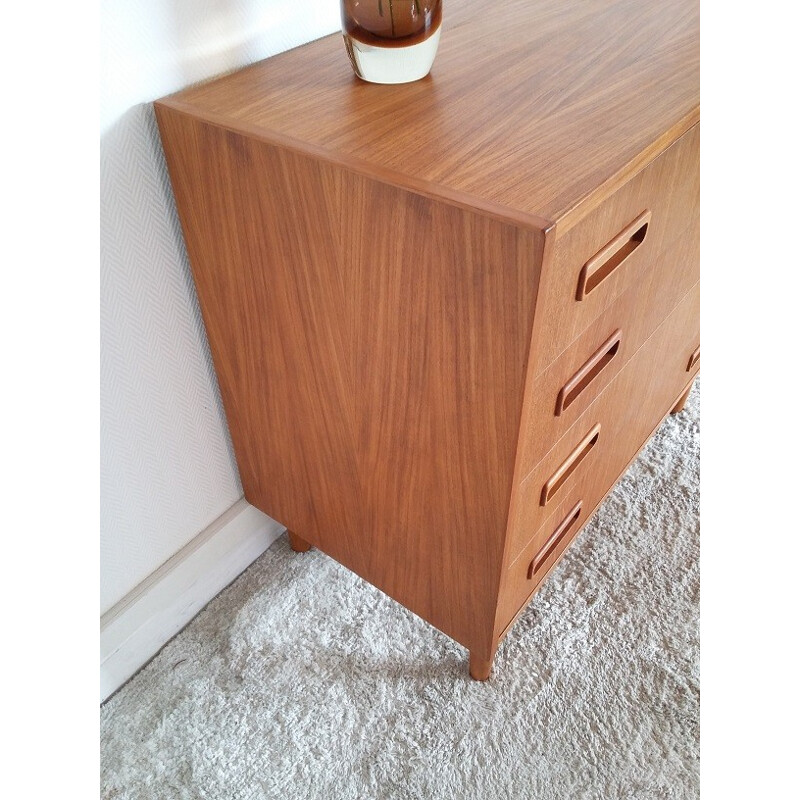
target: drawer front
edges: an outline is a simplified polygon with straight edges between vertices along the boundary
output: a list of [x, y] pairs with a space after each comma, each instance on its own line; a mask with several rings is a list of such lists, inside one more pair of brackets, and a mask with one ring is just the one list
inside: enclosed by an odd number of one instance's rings
[[560, 236], [557, 228], [553, 253], [541, 276], [534, 331], [535, 352], [532, 366], [534, 376], [555, 360], [560, 353], [631, 285], [642, 282], [647, 271], [667, 245], [699, 218], [699, 125], [696, 125], [643, 170], [573, 227]]
[[542, 530], [542, 534], [529, 544], [516, 560], [508, 568], [499, 602], [498, 617], [502, 631], [506, 630], [516, 616], [530, 600], [532, 596], [589, 519], [594, 509], [586, 499], [580, 499], [571, 503], [562, 503], [557, 512]]
[[594, 508], [612, 485], [699, 369], [699, 359], [694, 356], [699, 344], [699, 282], [692, 289], [651, 337], [645, 343], [594, 403], [590, 405], [533, 471], [517, 488], [512, 508], [512, 524], [510, 528], [510, 560], [524, 558], [524, 554], [544, 544], [568, 512], [579, 502], [583, 503], [583, 514]]
[[520, 432], [520, 476], [527, 476], [551, 448], [602, 392], [699, 279], [699, 225], [696, 221], [667, 246], [640, 283], [630, 287], [583, 332], [553, 363], [537, 376], [530, 374], [527, 401]]

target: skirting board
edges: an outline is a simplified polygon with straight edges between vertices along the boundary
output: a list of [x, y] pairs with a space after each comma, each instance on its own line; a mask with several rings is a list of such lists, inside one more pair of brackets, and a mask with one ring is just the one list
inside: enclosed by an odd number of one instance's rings
[[285, 531], [284, 527], [256, 509], [242, 498], [227, 511], [101, 617], [101, 635], [100, 699], [102, 703], [149, 660], [215, 596], [238, 576]]

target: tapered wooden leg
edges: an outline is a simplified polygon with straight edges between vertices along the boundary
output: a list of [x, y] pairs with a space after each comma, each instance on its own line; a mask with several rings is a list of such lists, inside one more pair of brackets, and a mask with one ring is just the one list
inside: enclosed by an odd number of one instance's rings
[[470, 675], [474, 680], [483, 681], [488, 679], [490, 675], [494, 658], [494, 650], [487, 659], [486, 654], [470, 651], [469, 669]]
[[693, 380], [687, 389], [681, 396], [673, 408], [670, 413], [675, 414], [681, 412], [685, 406], [694, 384]]
[[296, 552], [306, 552], [311, 549], [311, 544], [296, 534], [287, 529], [287, 532], [291, 549]]

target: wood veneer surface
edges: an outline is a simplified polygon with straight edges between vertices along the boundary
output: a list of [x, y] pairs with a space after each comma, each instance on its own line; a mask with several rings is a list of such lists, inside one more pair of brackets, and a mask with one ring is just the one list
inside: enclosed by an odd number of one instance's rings
[[[530, 370], [536, 375], [549, 364], [605, 309], [628, 287], [642, 286], [648, 279], [649, 264], [684, 230], [699, 219], [700, 176], [699, 171], [700, 127], [699, 123], [684, 134], [659, 157], [567, 231], [562, 224], [556, 225], [552, 264], [543, 274], [537, 301], [537, 317], [534, 330], [535, 348], [532, 353]], [[650, 214], [646, 236], [640, 246], [588, 294], [578, 301], [576, 290], [583, 265], [643, 212]], [[671, 306], [664, 305], [662, 313], [667, 314]]]
[[[699, 343], [700, 286], [698, 282], [687, 294], [593, 404], [584, 412], [548, 455], [516, 491], [514, 518], [510, 525], [511, 560], [503, 580], [497, 620], [498, 631], [503, 631], [550, 568], [546, 564], [533, 584], [527, 581], [528, 563], [568, 511], [579, 501], [584, 502], [579, 524], [546, 561], [550, 565], [555, 564], [560, 555], [589, 519], [600, 501], [608, 492], [663, 418], [668, 414], [688, 382], [696, 376], [700, 364], [686, 370], [687, 360]], [[540, 504], [541, 487], [586, 432], [600, 423], [599, 443], [563, 488], [552, 507], [543, 508]], [[525, 551], [515, 556], [524, 545]]]
[[158, 119], [246, 499], [456, 639], [488, 655], [503, 552], [543, 235], [368, 179], [343, 168], [158, 107]]
[[339, 33], [271, 58], [219, 80], [183, 91], [161, 102], [211, 121], [383, 175], [387, 179], [517, 211], [541, 226], [541, 220], [558, 222], [564, 232], [699, 120], [699, 8], [696, 0], [587, 0], [507, 0], [498, 4], [477, 0], [449, 0], [445, 5], [442, 39], [432, 73], [423, 81], [397, 86], [380, 86], [362, 82], [353, 75]]
[[[586, 490], [584, 515], [543, 562], [540, 577], [550, 569], [665, 409], [685, 386], [689, 353], [649, 353], [641, 343], [679, 302], [696, 275], [699, 126], [698, 9], [695, 0], [581, 0], [515, 0], [495, 4], [447, 0], [442, 43], [431, 77], [409, 85], [377, 86], [355, 79], [337, 34], [156, 102], [158, 121], [246, 498], [292, 530], [296, 549], [315, 545], [469, 648], [474, 677], [486, 678], [497, 643], [529, 587], [510, 586], [508, 569], [534, 536], [548, 534]], [[534, 477], [546, 480], [579, 441], [593, 408], [604, 421], [600, 442], [560, 488], [552, 504], [523, 516]], [[557, 392], [616, 328], [624, 331], [617, 361], [554, 422], [548, 419]], [[588, 258], [601, 255], [642, 217], [650, 220], [648, 236], [576, 307], [575, 282]], [[677, 347], [697, 338], [691, 291], [682, 302], [689, 316], [673, 330]]]
[[[529, 404], [521, 423], [518, 457], [520, 464], [520, 481], [524, 478], [575, 420], [593, 401], [699, 279], [699, 221], [695, 218], [694, 222], [665, 247], [664, 251], [643, 264], [637, 281], [622, 294], [579, 335], [563, 353], [537, 376], [531, 367], [528, 373]], [[554, 412], [559, 391], [582, 363], [617, 329], [621, 332], [618, 351], [611, 361], [559, 417]]]

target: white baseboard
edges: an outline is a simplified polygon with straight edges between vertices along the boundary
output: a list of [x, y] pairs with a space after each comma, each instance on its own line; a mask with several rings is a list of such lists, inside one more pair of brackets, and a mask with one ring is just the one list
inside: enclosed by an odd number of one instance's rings
[[285, 528], [241, 499], [101, 617], [101, 649], [100, 688], [101, 702], [109, 697], [179, 631], [217, 594], [237, 577], [284, 532]]

